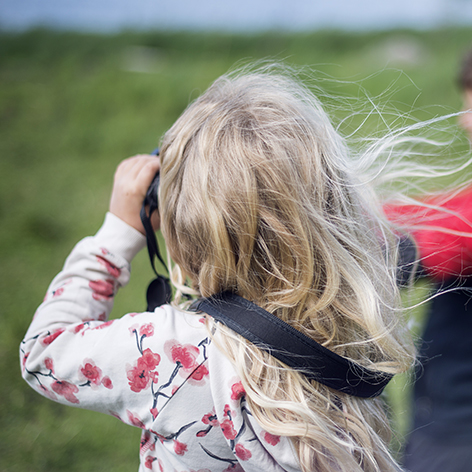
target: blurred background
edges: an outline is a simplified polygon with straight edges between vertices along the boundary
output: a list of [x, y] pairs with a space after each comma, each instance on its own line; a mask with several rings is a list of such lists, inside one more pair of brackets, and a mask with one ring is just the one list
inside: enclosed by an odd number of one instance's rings
[[[188, 104], [216, 78], [238, 62], [267, 58], [313, 69], [312, 79], [341, 133], [350, 134], [365, 117], [366, 110], [376, 104], [378, 112], [357, 134], [381, 133], [392, 126], [459, 111], [462, 100], [455, 81], [460, 57], [472, 44], [472, 0], [398, 0], [393, 2], [338, 0], [250, 0], [227, 2], [181, 0], [0, 0], [0, 371], [0, 471], [137, 471], [140, 430], [123, 425], [114, 418], [55, 404], [32, 391], [21, 379], [17, 348], [47, 287], [76, 241], [98, 230], [108, 205], [114, 169], [121, 159], [156, 148], [162, 135]], [[134, 261], [132, 283], [118, 295], [113, 316], [145, 308], [145, 290], [152, 273], [144, 251]], [[388, 393], [396, 430], [394, 448], [400, 450], [409, 419], [407, 382], [401, 378]], [[457, 154], [467, 149], [461, 130], [457, 129], [458, 144], [448, 150]]]

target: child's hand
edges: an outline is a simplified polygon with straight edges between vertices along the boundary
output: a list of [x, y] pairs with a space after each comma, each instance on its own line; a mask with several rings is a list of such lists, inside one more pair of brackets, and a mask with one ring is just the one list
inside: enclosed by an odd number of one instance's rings
[[[145, 231], [140, 218], [140, 211], [148, 188], [160, 167], [160, 161], [158, 157], [154, 155], [137, 155], [121, 162], [115, 172], [113, 189], [110, 202], [109, 211], [122, 220], [145, 235]], [[152, 216], [152, 223], [155, 230], [159, 229], [159, 217], [156, 211]]]

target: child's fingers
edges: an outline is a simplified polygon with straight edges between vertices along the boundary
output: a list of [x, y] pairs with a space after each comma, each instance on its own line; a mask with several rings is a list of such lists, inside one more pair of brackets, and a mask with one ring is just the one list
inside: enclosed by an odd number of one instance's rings
[[133, 194], [145, 196], [148, 188], [160, 167], [160, 161], [156, 156], [144, 155], [138, 155], [123, 161], [118, 167], [114, 177], [115, 185], [124, 189]]
[[160, 162], [158, 157], [154, 155], [137, 155], [124, 160], [119, 164], [117, 170], [116, 175], [131, 180], [136, 179], [141, 172], [146, 168], [149, 169], [144, 173], [150, 172], [155, 174], [158, 170], [160, 166]]
[[140, 212], [147, 190], [160, 166], [159, 158], [153, 155], [137, 155], [122, 161], [117, 168], [115, 175], [113, 188], [110, 203], [110, 212], [114, 214], [141, 232], [145, 233], [140, 218]]
[[144, 187], [146, 191], [153, 179], [156, 174], [160, 168], [160, 163], [159, 159], [155, 156], [151, 156], [148, 160], [146, 155], [146, 159], [139, 160], [139, 166], [137, 165], [136, 183], [139, 187]]

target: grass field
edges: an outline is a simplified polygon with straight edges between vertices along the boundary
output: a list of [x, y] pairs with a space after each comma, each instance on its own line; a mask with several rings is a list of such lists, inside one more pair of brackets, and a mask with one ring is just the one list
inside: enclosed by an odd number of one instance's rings
[[[239, 61], [269, 58], [316, 69], [319, 85], [329, 94], [364, 98], [367, 94], [401, 113], [410, 113], [414, 119], [422, 119], [460, 109], [461, 101], [454, 82], [459, 58], [470, 43], [472, 30], [464, 29], [424, 32], [400, 31], [364, 34], [325, 32], [283, 35], [272, 33], [251, 36], [150, 32], [106, 36], [34, 31], [18, 35], [0, 34], [0, 355], [1, 365], [0, 404], [0, 472], [72, 471], [137, 471], [140, 430], [127, 427], [114, 418], [61, 406], [39, 396], [24, 383], [19, 374], [18, 347], [33, 314], [53, 276], [59, 271], [66, 256], [79, 239], [97, 230], [107, 209], [114, 168], [120, 160], [132, 154], [149, 151], [158, 145], [160, 137], [187, 105], [219, 75]], [[115, 316], [144, 307], [145, 288], [152, 274], [144, 251], [134, 262], [132, 283], [116, 298]], [[409, 407], [399, 381], [391, 399], [401, 432], [406, 428]], [[335, 103], [339, 120], [349, 112]]]

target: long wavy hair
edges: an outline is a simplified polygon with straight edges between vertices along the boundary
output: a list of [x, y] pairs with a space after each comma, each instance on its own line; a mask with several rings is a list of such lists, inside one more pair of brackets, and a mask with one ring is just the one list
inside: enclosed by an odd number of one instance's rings
[[[230, 290], [256, 303], [329, 349], [370, 369], [394, 374], [406, 371], [414, 360], [413, 345], [401, 320], [401, 302], [396, 284], [397, 240], [383, 216], [375, 194], [355, 172], [349, 149], [334, 128], [316, 97], [299, 81], [276, 67], [263, 67], [255, 70], [231, 73], [220, 78], [202, 95], [188, 107], [164, 137], [161, 149], [161, 185], [159, 191], [161, 227], [173, 265], [172, 279], [177, 291], [175, 303], [179, 303], [181, 293], [188, 293], [207, 297], [224, 290]], [[390, 431], [380, 399], [360, 399], [333, 390], [294, 371], [223, 326], [215, 323], [208, 317], [207, 322], [223, 351], [232, 361], [243, 383], [252, 414], [267, 432], [292, 438], [303, 471], [396, 471], [400, 469], [388, 451]]]

